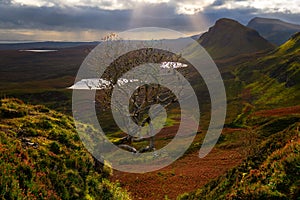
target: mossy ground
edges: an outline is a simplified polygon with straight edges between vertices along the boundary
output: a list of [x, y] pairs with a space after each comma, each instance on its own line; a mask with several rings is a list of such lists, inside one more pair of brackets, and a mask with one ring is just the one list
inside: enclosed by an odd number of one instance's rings
[[17, 99], [0, 99], [0, 157], [0, 169], [1, 173], [0, 182], [0, 197], [6, 199], [121, 199], [129, 199], [128, 194], [115, 183], [111, 183], [106, 179], [111, 171], [97, 162], [87, 151], [82, 144], [75, 130], [74, 124], [71, 117], [65, 115], [49, 109], [44, 106], [34, 106], [26, 104]]

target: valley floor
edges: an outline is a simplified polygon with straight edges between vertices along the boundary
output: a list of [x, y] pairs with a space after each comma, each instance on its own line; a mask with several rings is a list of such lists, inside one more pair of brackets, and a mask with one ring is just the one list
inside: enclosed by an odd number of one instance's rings
[[228, 170], [240, 164], [243, 156], [238, 152], [240, 152], [238, 148], [232, 149], [223, 149], [215, 148], [204, 158], [200, 159], [198, 156], [198, 151], [190, 153], [168, 166], [158, 171], [142, 174], [125, 173], [118, 171], [114, 171], [111, 180], [120, 182], [122, 187], [127, 189], [133, 199], [145, 199], [149, 200], [168, 199], [176, 199], [177, 196], [186, 192], [190, 192], [204, 185], [213, 179], [223, 174]]
[[[246, 148], [240, 143], [235, 143], [231, 140], [230, 144], [224, 143], [215, 147], [206, 157], [201, 159], [198, 157], [199, 149], [193, 148], [192, 152], [188, 153], [183, 157], [176, 161], [172, 164], [160, 170], [143, 174], [126, 173], [115, 170], [110, 179], [114, 182], [120, 182], [121, 186], [129, 192], [132, 199], [136, 200], [143, 199], [151, 200], [168, 199], [176, 199], [177, 196], [182, 194], [192, 192], [208, 183], [213, 179], [225, 174], [229, 170], [241, 164], [246, 156], [245, 152]], [[292, 106], [294, 107], [280, 108], [269, 110], [263, 110], [252, 114], [253, 116], [262, 117], [270, 117], [287, 116], [300, 113], [300, 106]], [[232, 135], [246, 131], [246, 129], [240, 128], [224, 128], [222, 135]], [[202, 134], [198, 134], [194, 142], [201, 141]], [[176, 125], [169, 128], [176, 130]]]

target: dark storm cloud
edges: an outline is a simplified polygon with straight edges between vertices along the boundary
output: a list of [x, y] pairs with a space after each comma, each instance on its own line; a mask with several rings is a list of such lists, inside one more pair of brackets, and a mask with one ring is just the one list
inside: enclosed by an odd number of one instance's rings
[[[217, 7], [224, 5], [229, 0], [217, 0], [211, 5], [207, 7], [200, 13], [192, 16], [186, 15], [180, 15], [176, 13], [176, 6], [173, 4], [160, 3], [162, 4], [147, 4], [137, 10], [106, 10], [95, 7], [67, 7], [63, 6], [59, 7], [58, 5], [51, 7], [34, 7], [17, 4], [11, 4], [9, 0], [2, 0], [0, 3], [0, 29], [29, 29], [52, 30], [62, 31], [65, 30], [80, 30], [84, 29], [120, 31], [138, 27], [152, 26], [168, 28], [180, 31], [196, 31], [203, 30], [203, 27], [195, 27], [195, 24], [191, 25], [191, 17], [195, 22], [199, 17], [199, 22], [205, 17], [209, 24], [201, 24], [204, 26], [212, 25], [217, 19], [225, 17], [235, 19], [245, 24], [252, 18], [258, 16], [266, 17], [281, 18], [291, 22], [295, 22], [299, 21], [299, 14], [279, 13], [263, 14], [262, 11], [254, 8], [228, 9]], [[107, 6], [110, 6], [110, 1], [106, 1]]]
[[214, 6], [219, 6], [224, 5], [227, 0], [217, 0], [211, 5]]
[[1, 4], [4, 5], [10, 5], [11, 4], [11, 0], [0, 0], [0, 6]]
[[[247, 25], [249, 21], [255, 17], [277, 18], [280, 19], [284, 20], [289, 22], [298, 24], [300, 19], [300, 18], [299, 14], [297, 14], [278, 12], [266, 13], [259, 9], [249, 7], [245, 8], [234, 8], [236, 9], [218, 8], [218, 6], [226, 5], [225, 4], [230, 0], [216, 0], [213, 4], [207, 7], [203, 12], [204, 15], [209, 19], [211, 24], [215, 22], [217, 20], [221, 18], [229, 18], [234, 19], [245, 25]], [[248, 1], [246, 0], [235, 0], [238, 1]]]
[[117, 28], [122, 29], [128, 26], [128, 24], [130, 17], [131, 11], [127, 10], [117, 11], [119, 10], [111, 11], [103, 10], [96, 8], [83, 7], [79, 8], [69, 7], [70, 8], [47, 7], [35, 7], [21, 6], [9, 5], [11, 6], [4, 5], [0, 5], [0, 28], [5, 29], [52, 29], [56, 30], [81, 29], [105, 29], [109, 30]]
[[253, 8], [243, 9], [236, 9], [233, 11], [234, 10], [224, 9], [218, 9], [217, 11], [215, 10], [213, 5], [206, 9], [204, 14], [210, 21], [212, 23], [221, 18], [229, 18], [234, 19], [240, 22], [241, 23], [246, 24], [248, 21], [257, 16], [257, 14], [258, 10]]
[[129, 28], [134, 28], [144, 26], [155, 26], [183, 30], [192, 31], [193, 27], [189, 27], [189, 16], [179, 15], [175, 14], [175, 8], [166, 4], [162, 4], [150, 5], [145, 8], [141, 8], [141, 13], [137, 16], [133, 15], [133, 10], [105, 10], [93, 7], [67, 7], [63, 8], [59, 7], [40, 7], [20, 6], [4, 4], [0, 4], [0, 29], [27, 29], [62, 30], [87, 29], [104, 30], [125, 30]]

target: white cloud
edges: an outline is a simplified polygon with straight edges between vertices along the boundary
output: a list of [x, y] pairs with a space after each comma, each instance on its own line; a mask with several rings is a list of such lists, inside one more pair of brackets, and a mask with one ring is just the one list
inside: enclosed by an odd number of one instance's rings
[[141, 3], [167, 3], [171, 1], [169, 0], [133, 0], [133, 1]]
[[76, 7], [80, 6], [97, 7], [102, 9], [113, 10], [117, 10], [132, 9], [135, 5], [140, 4], [154, 4], [167, 3], [170, 1], [168, 0], [126, 0], [128, 1], [120, 0], [13, 0], [12, 3], [22, 5], [41, 7], [44, 6], [50, 7], [54, 6], [65, 7]]
[[[300, 0], [125, 0], [60, 0], [12, 0], [12, 3], [22, 5], [41, 7], [43, 6], [50, 7], [56, 6], [61, 7], [76, 7], [80, 6], [97, 7], [102, 9], [111, 10], [124, 10], [129, 9], [141, 8], [141, 6], [147, 6], [147, 4], [157, 4], [166, 3], [175, 7], [176, 13], [179, 14], [192, 15], [204, 11], [208, 7], [213, 6], [214, 9], [230, 9], [252, 8], [260, 10], [266, 13], [282, 12], [283, 13], [300, 13]], [[213, 4], [219, 2], [216, 6]]]
[[62, 7], [71, 7], [86, 6], [97, 7], [102, 9], [111, 10], [121, 10], [139, 8], [148, 4], [156, 4], [167, 3], [174, 6], [177, 14], [186, 14], [188, 15], [197, 13], [204, 10], [203, 9], [207, 6], [211, 5], [215, 0], [157, 0], [125, 0], [127, 1], [121, 0], [13, 0], [12, 2], [15, 4], [23, 5], [40, 7], [44, 6], [51, 7], [55, 6]]
[[213, 3], [214, 3], [215, 0], [204, 0], [200, 1], [188, 0], [181, 0], [183, 1], [178, 1], [176, 4], [176, 10], [178, 14], [183, 14], [192, 15], [200, 12], [204, 10], [205, 8]]
[[33, 6], [40, 7], [45, 6], [50, 7], [55, 5], [52, 1], [36, 0], [13, 0], [12, 2], [13, 4], [17, 4], [29, 6]]
[[238, 0], [240, 1], [232, 0], [227, 0], [223, 3], [215, 8], [222, 9], [227, 9], [248, 8], [255, 8], [255, 9], [263, 11], [265, 13], [272, 13], [276, 12], [289, 13], [300, 13], [300, 1], [298, 0]]

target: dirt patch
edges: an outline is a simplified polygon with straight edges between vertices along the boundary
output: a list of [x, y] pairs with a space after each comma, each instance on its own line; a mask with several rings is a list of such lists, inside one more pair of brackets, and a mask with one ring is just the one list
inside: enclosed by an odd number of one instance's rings
[[294, 107], [278, 108], [279, 109], [265, 110], [256, 112], [252, 115], [257, 116], [261, 116], [265, 117], [270, 116], [282, 116], [292, 114], [299, 114], [300, 112], [300, 106], [292, 106]]
[[198, 156], [198, 151], [187, 155], [173, 163], [173, 164], [158, 171], [142, 174], [138, 174], [126, 173], [118, 171], [114, 171], [114, 174], [111, 178], [112, 181], [119, 181], [123, 187], [127, 189], [130, 192], [133, 199], [146, 199], [152, 200], [165, 199], [166, 196], [170, 199], [175, 199], [180, 194], [193, 191], [207, 183], [212, 179], [224, 174], [228, 170], [241, 163], [242, 158], [238, 149], [222, 150], [214, 148], [211, 153], [201, 160]]

